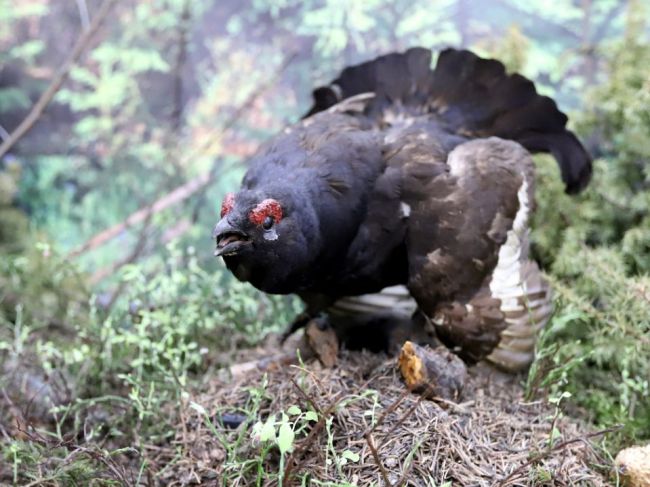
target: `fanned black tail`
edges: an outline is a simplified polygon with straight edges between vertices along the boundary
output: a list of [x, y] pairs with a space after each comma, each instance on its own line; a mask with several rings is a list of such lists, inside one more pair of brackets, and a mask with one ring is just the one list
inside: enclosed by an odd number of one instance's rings
[[567, 193], [577, 193], [586, 187], [591, 177], [591, 158], [573, 132], [566, 129], [567, 118], [552, 99], [537, 93], [533, 82], [518, 74], [507, 74], [504, 65], [499, 61], [481, 58], [466, 50], [446, 49], [440, 53], [435, 68], [431, 70], [431, 51], [423, 48], [412, 48], [403, 53], [392, 53], [362, 64], [344, 69], [340, 76], [328, 86], [318, 88], [313, 92], [314, 104], [306, 116], [325, 110], [342, 100], [361, 93], [372, 92], [377, 95], [367, 106], [368, 114], [381, 113], [386, 107], [398, 105], [406, 109], [415, 108], [420, 113], [431, 113], [451, 132], [472, 138], [494, 136], [517, 141], [530, 151], [551, 153], [558, 162]]

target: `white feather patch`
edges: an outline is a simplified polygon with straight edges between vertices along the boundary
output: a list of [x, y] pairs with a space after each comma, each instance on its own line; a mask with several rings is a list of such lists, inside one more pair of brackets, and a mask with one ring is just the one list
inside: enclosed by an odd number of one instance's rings
[[499, 250], [498, 260], [489, 286], [493, 297], [501, 299], [505, 301], [509, 298], [514, 298], [526, 293], [522, 276], [522, 262], [527, 258], [528, 234], [528, 218], [530, 210], [530, 204], [528, 194], [528, 183], [525, 178], [518, 191], [519, 208], [514, 219], [512, 229], [508, 232], [506, 241]]

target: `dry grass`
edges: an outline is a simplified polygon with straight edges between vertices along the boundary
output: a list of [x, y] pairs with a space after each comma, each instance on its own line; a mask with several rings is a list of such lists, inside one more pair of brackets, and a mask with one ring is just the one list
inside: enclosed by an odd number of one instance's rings
[[[203, 390], [183, 400], [178, 412], [184, 423], [179, 427], [173, 444], [156, 447], [150, 451], [149, 462], [160, 466], [160, 480], [173, 486], [220, 480], [222, 486], [277, 485], [283, 479], [283, 485], [385, 485], [432, 486], [609, 485], [602, 475], [602, 466], [610, 463], [590, 440], [600, 434], [591, 432], [579, 422], [557, 414], [556, 408], [542, 401], [524, 402], [520, 377], [507, 376], [485, 366], [471, 367], [466, 388], [460, 403], [422, 400], [419, 396], [406, 392], [393, 359], [365, 353], [343, 352], [336, 367], [327, 370], [315, 362], [300, 366], [290, 366], [268, 373], [253, 371], [236, 380], [214, 380]], [[286, 411], [293, 405], [318, 412], [318, 420], [310, 423], [296, 436], [293, 447], [280, 464], [280, 453], [275, 446], [254, 440], [251, 424]], [[227, 413], [242, 414], [243, 423], [233, 430], [222, 426], [220, 418]], [[358, 461], [340, 461], [345, 450], [359, 455]]]

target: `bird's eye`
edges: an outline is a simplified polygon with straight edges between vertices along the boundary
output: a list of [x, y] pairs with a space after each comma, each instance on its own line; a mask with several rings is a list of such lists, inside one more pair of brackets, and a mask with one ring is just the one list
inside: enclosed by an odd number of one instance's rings
[[262, 201], [255, 206], [249, 214], [249, 221], [256, 226], [262, 226], [266, 231], [274, 225], [278, 223], [282, 220], [283, 214], [282, 208], [276, 200], [268, 198]]
[[265, 230], [269, 230], [273, 225], [274, 224], [274, 220], [272, 216], [267, 216], [264, 220], [262, 224], [262, 226]]

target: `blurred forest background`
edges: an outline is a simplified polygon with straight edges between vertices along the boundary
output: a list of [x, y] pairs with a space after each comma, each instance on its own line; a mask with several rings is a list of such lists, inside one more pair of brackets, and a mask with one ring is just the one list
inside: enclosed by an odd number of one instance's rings
[[[554, 165], [541, 156], [534, 251], [556, 288], [557, 309], [526, 382], [528, 396], [562, 400], [563, 411], [600, 427], [625, 424], [619, 435], [605, 439], [613, 454], [619, 446], [650, 437], [650, 120], [650, 11], [643, 0], [568, 0], [519, 2], [514, 0], [219, 0], [0, 0], [0, 149], [0, 483], [85, 481], [96, 478], [115, 478], [131, 464], [136, 475], [159, 475], [146, 447], [171, 438], [179, 422], [174, 404], [205, 384], [238, 348], [256, 345], [266, 332], [281, 328], [300, 305], [290, 298], [267, 297], [231, 279], [212, 255], [211, 233], [223, 195], [238, 185], [247, 160], [259, 143], [301, 117], [310, 104], [311, 88], [335, 78], [342, 67], [384, 53], [419, 45], [435, 50], [460, 45], [499, 59], [534, 80], [540, 92], [554, 97], [596, 159], [594, 180], [581, 197], [565, 197]], [[60, 73], [68, 76], [31, 129], [6, 151], [11, 135]]]

